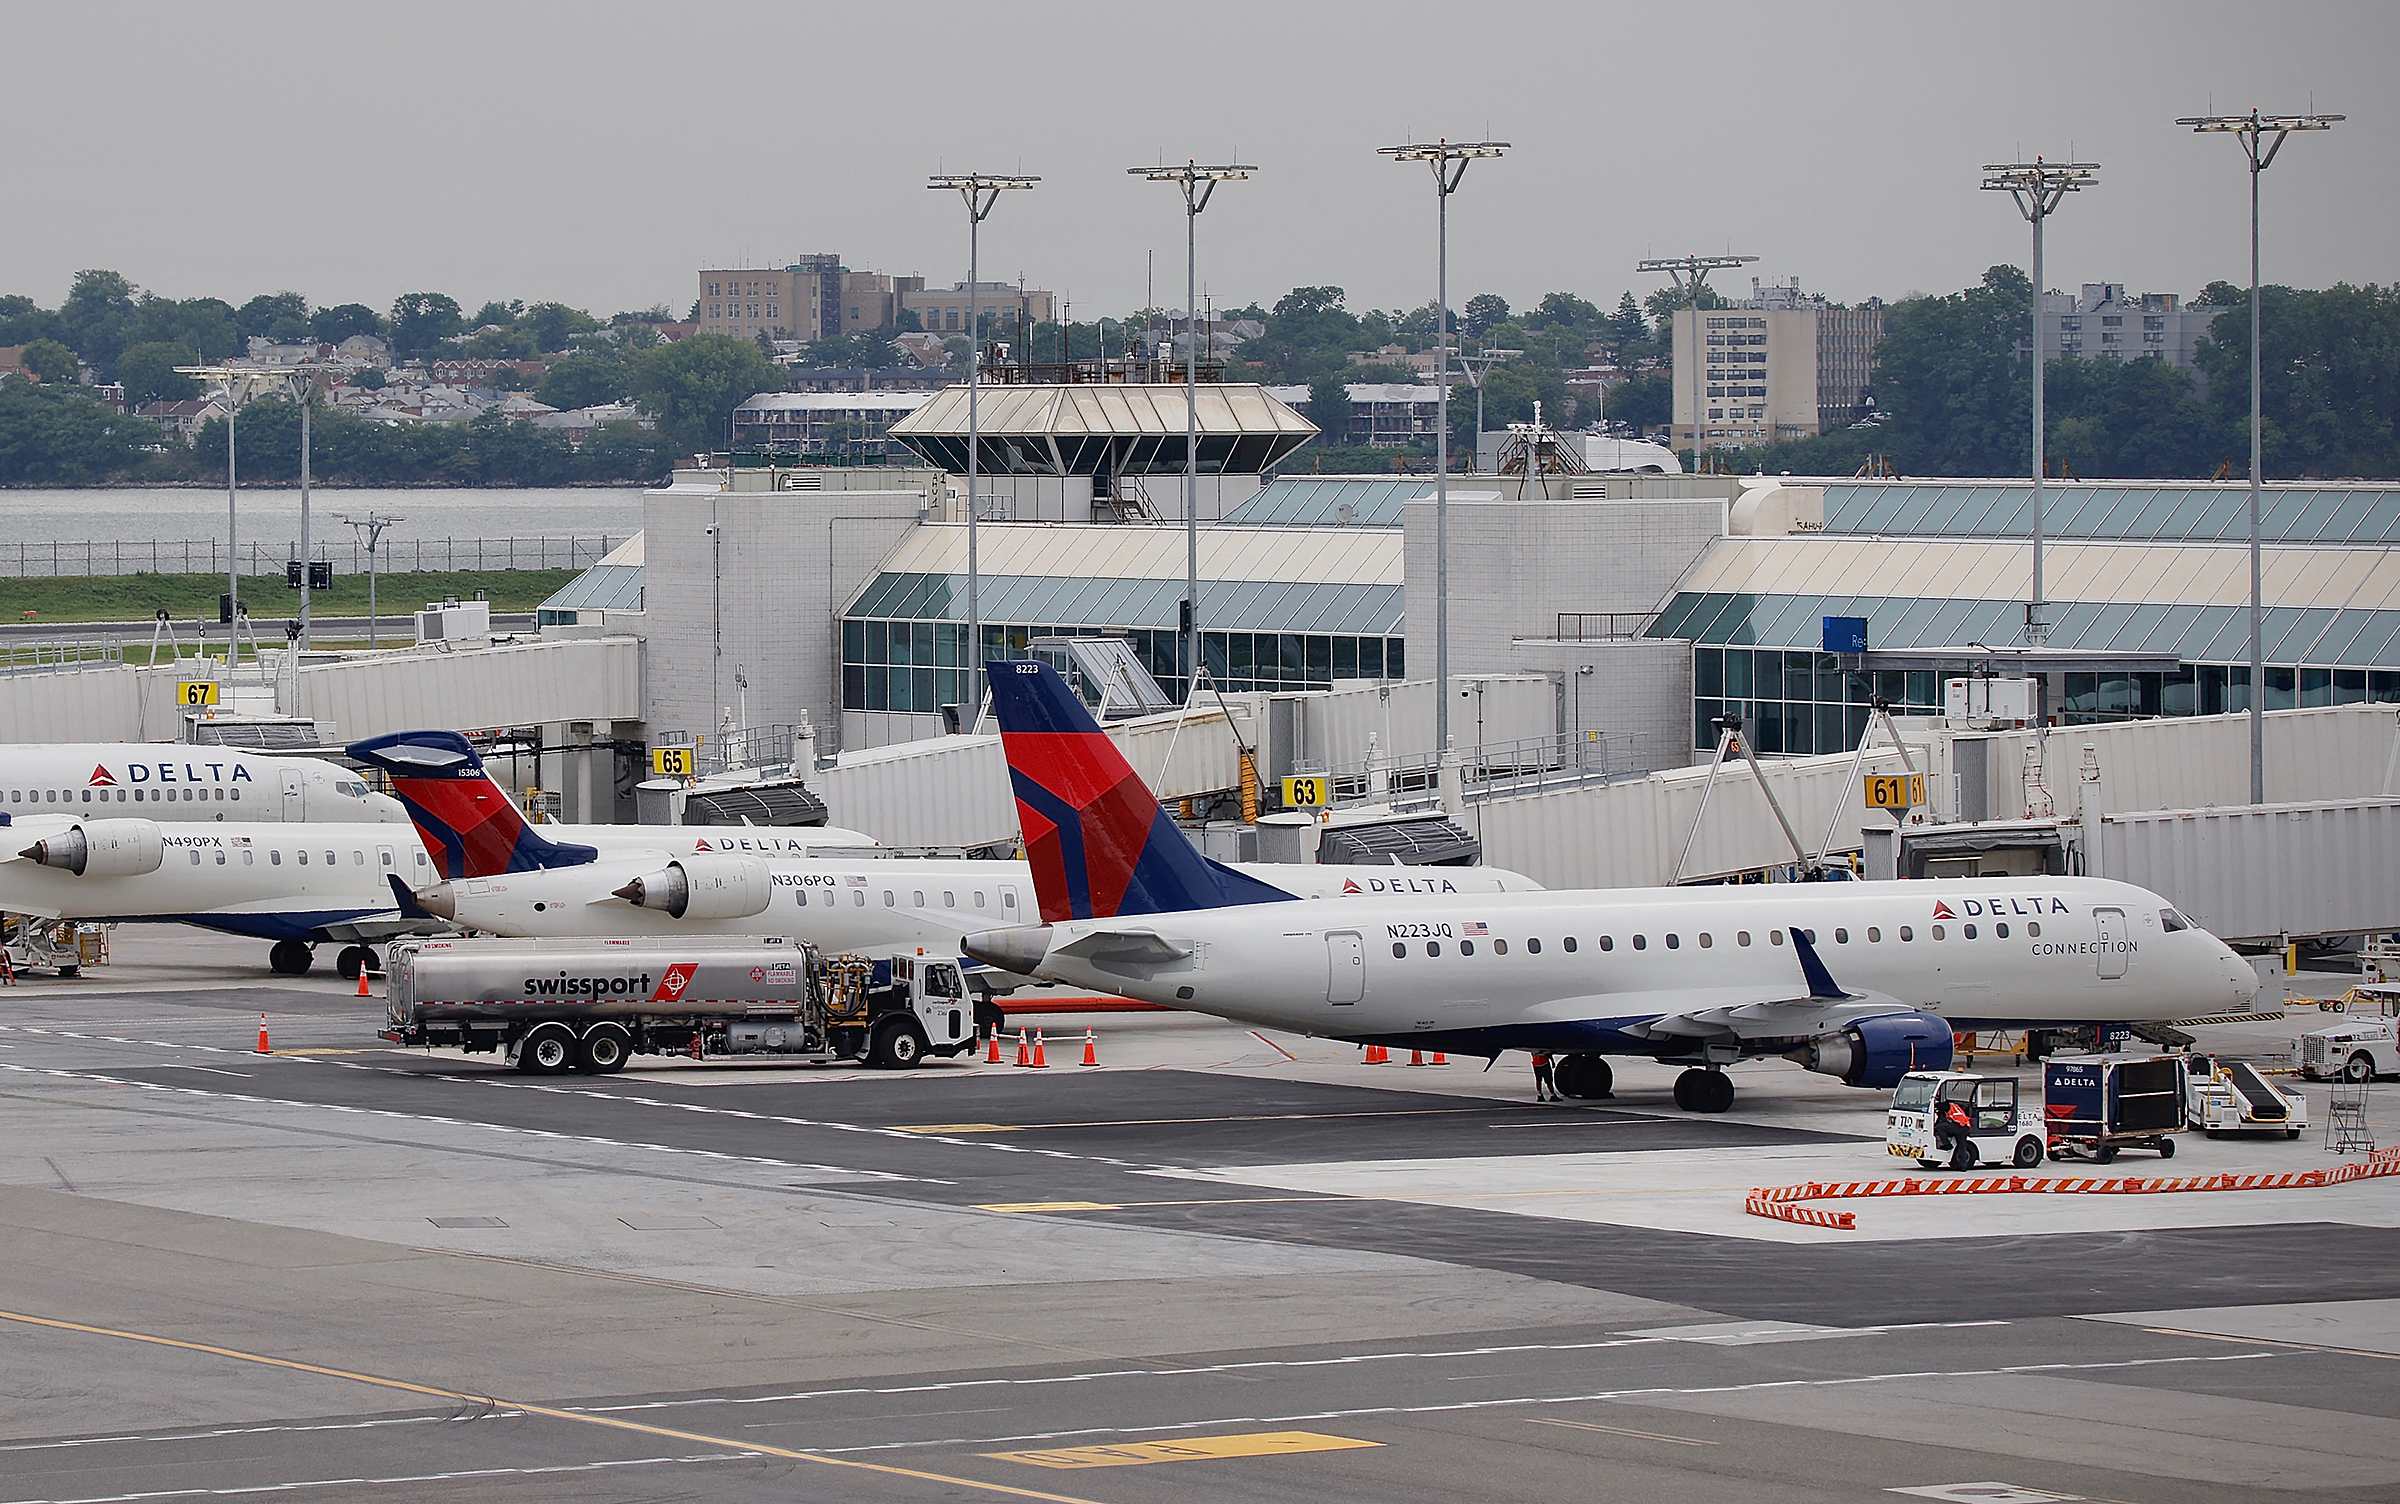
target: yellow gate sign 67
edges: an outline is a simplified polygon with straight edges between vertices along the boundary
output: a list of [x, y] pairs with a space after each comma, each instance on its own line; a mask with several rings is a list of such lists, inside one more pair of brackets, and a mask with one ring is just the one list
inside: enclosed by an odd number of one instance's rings
[[1288, 808], [1323, 808], [1330, 803], [1329, 780], [1318, 776], [1291, 776], [1282, 780], [1283, 804]]
[[1905, 775], [1869, 775], [1864, 779], [1866, 804], [1871, 808], [1890, 809], [1912, 808], [1926, 803], [1925, 774], [1909, 774]]
[[219, 703], [219, 686], [215, 680], [203, 681], [179, 681], [177, 687], [178, 703], [188, 707], [203, 707], [214, 706]]
[[651, 750], [652, 769], [655, 776], [686, 777], [693, 775], [693, 749], [689, 747], [658, 747]]

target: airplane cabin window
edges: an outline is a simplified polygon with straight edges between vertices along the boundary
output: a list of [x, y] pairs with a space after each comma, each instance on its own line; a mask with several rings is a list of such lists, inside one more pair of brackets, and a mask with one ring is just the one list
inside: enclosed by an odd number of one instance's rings
[[270, 865], [282, 865], [282, 855], [279, 849], [270, 852]]
[[2008, 924], [2004, 923], [1995, 924], [1995, 934], [1997, 938], [2008, 938], [2010, 933]]
[[1407, 945], [1402, 942], [1395, 942], [1392, 946], [1392, 951], [1395, 958], [1405, 958], [1407, 954]]
[[1930, 935], [1933, 940], [1938, 941], [1945, 939], [1945, 928], [1941, 925], [1937, 924], [1930, 927]]
[[1866, 938], [1869, 943], [1879, 943], [1882, 939], [1879, 927], [1871, 926], [1866, 930]]
[[1604, 952], [1612, 951], [1614, 946], [1613, 936], [1603, 935], [1599, 937], [1599, 948]]
[[393, 865], [393, 856], [390, 851], [385, 850], [381, 852], [381, 865], [385, 867], [389, 867]]
[[216, 865], [226, 865], [226, 853], [221, 849], [216, 852]]
[[1003, 888], [1002, 893], [1002, 901], [1005, 908], [1015, 908], [1017, 904], [1017, 896], [1013, 888]]
[[1680, 949], [1680, 936], [1674, 933], [1670, 933], [1665, 936], [1665, 942], [1668, 949]]
[[1529, 954], [1537, 954], [1541, 953], [1542, 943], [1539, 938], [1528, 938], [1525, 943]]
[[1812, 945], [1816, 943], [1816, 935], [1813, 929], [1799, 929], [1795, 928], [1793, 932], [1798, 939], [1803, 939]]
[[331, 866], [338, 864], [338, 855], [335, 851], [327, 850], [324, 854], [325, 865]]
[[1698, 937], [1699, 944], [1703, 948], [1713, 948], [1713, 935], [1708, 932], [1701, 932]]
[[1632, 945], [1635, 950], [1645, 950], [1647, 945], [1646, 935], [1637, 934], [1632, 937]]
[[1496, 939], [1492, 942], [1495, 955], [1506, 955], [1508, 948], [1508, 942], [1504, 939]]
[[942, 906], [946, 909], [957, 909], [957, 903], [954, 891], [944, 890], [943, 895], [943, 902]]
[[864, 889], [853, 889], [854, 906], [865, 906], [866, 900], [866, 893]]
[[2037, 939], [2041, 933], [2041, 927], [2038, 921], [2029, 921], [2026, 927], [2028, 936]]
[[923, 908], [925, 904], [925, 896], [923, 890], [912, 890], [912, 907]]
[[1962, 925], [1962, 932], [1963, 938], [1970, 940], [1977, 938], [1977, 925], [1970, 923]]
[[1837, 944], [1848, 944], [1848, 934], [1845, 927], [1837, 927], [1834, 938]]
[[354, 865], [365, 865], [363, 850], [354, 849]]
[[1909, 942], [1913, 940], [1913, 929], [1909, 926], [1901, 926], [1898, 931], [1898, 939], [1902, 942]]
[[976, 891], [973, 895], [973, 905], [978, 911], [986, 908], [986, 899], [984, 891]]
[[1441, 948], [1438, 941], [1428, 941], [1426, 947], [1426, 954], [1430, 957], [1438, 957], [1441, 953]]
[[1460, 952], [1462, 956], [1472, 956], [1475, 952], [1474, 942], [1470, 940], [1460, 942]]
[[238, 786], [230, 790], [230, 797], [237, 802], [240, 796], [240, 791]]
[[1770, 941], [1772, 945], [1779, 946], [1784, 945], [1784, 935], [1782, 930], [1773, 928], [1770, 932]]
[[254, 865], [254, 852], [245, 848], [243, 852], [245, 866], [249, 866]]
[[896, 906], [896, 896], [894, 890], [885, 889], [883, 893], [883, 900], [885, 908], [892, 908]]
[[304, 865], [308, 864], [308, 855], [307, 850], [303, 849], [296, 852], [298, 865]]
[[1576, 952], [1578, 948], [1577, 937], [1569, 936], [1564, 938], [1562, 943], [1565, 950], [1570, 953]]
[[189, 853], [190, 865], [201, 865], [201, 856], [200, 851], [196, 848], [192, 848]]
[[1737, 931], [1737, 945], [1741, 947], [1749, 947], [1752, 943], [1751, 933], [1747, 931]]
[[834, 894], [831, 889], [822, 890], [822, 906], [832, 906], [835, 900]]
[[92, 795], [90, 789], [86, 788], [82, 793], [82, 802], [91, 802]]

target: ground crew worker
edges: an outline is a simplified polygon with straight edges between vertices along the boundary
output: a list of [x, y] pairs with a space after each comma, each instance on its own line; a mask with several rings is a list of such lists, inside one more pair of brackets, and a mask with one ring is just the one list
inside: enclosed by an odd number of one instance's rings
[[1538, 1050], [1531, 1053], [1532, 1068], [1537, 1088], [1537, 1101], [1553, 1101], [1562, 1099], [1554, 1087], [1551, 1056], [1545, 1051]]

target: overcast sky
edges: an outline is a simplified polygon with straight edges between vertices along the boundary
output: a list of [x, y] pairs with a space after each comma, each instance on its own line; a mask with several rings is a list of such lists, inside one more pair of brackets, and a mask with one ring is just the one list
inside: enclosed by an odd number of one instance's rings
[[966, 215], [958, 199], [921, 186], [937, 170], [1027, 171], [1043, 183], [1002, 203], [984, 228], [983, 273], [1068, 293], [1079, 318], [1140, 306], [1153, 250], [1160, 306], [1182, 304], [1183, 220], [1174, 189], [1125, 177], [1137, 162], [1242, 159], [1259, 177], [1225, 187], [1200, 221], [1200, 277], [1221, 308], [1324, 282], [1346, 287], [1351, 308], [1416, 306], [1434, 292], [1434, 196], [1427, 168], [1385, 163], [1376, 147], [1442, 136], [1512, 141], [1506, 159], [1476, 165], [1452, 203], [1452, 300], [1494, 290], [1520, 306], [1560, 288], [1604, 303], [1660, 284], [1632, 269], [1643, 256], [1734, 252], [1762, 258], [1717, 286], [1745, 291], [1750, 272], [1844, 299], [1957, 290], [1994, 262], [2027, 260], [2030, 234], [2003, 196], [1978, 193], [1979, 165], [2041, 153], [2100, 162], [2100, 184], [2062, 209], [2047, 238], [2051, 285], [2106, 279], [2189, 296], [2210, 279], [2247, 280], [2245, 174], [2237, 144], [2177, 129], [2177, 116], [2246, 109], [2347, 113], [2333, 133], [2294, 139], [2265, 179], [2267, 280], [2311, 287], [2400, 276], [2399, 115], [2378, 103], [2400, 51], [2400, 5], [2360, 3], [1791, 4], [1630, 5], [1217, 0], [1171, 6], [1055, 0], [887, 5], [539, 3], [179, 4], [10, 5], [0, 15], [0, 54], [12, 59], [0, 288], [55, 307], [76, 269], [106, 266], [170, 297], [296, 290], [320, 305], [442, 290], [472, 310], [487, 298], [557, 299], [597, 312], [692, 302], [696, 269], [837, 251], [851, 268], [966, 278]]

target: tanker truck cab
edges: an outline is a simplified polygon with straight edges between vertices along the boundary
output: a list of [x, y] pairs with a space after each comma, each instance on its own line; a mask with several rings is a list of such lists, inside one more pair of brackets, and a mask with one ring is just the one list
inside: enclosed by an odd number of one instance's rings
[[837, 968], [847, 962], [869, 966], [863, 1033], [854, 1039], [859, 1054], [880, 1068], [907, 1068], [929, 1055], [953, 1056], [975, 1045], [975, 1012], [958, 964], [954, 960], [901, 956], [882, 962], [859, 963], [845, 957], [832, 963]]
[[2017, 1080], [1960, 1072], [1909, 1072], [1900, 1081], [1887, 1117], [1887, 1154], [1916, 1159], [1923, 1168], [1970, 1170], [1982, 1163], [2009, 1164], [2021, 1169], [2039, 1165], [2046, 1143], [2041, 1105], [2021, 1100]]

